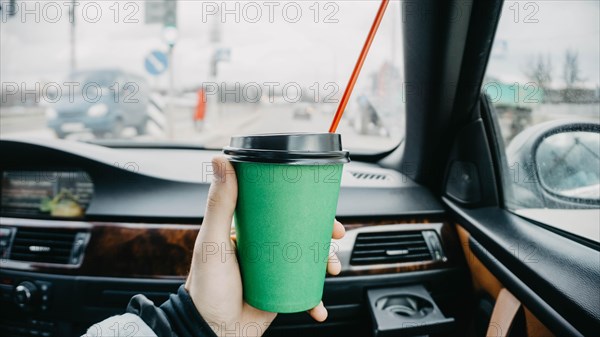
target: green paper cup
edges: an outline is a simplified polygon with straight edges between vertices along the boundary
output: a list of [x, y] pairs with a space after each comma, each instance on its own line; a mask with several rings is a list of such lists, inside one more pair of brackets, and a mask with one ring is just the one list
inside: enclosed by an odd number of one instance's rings
[[244, 298], [252, 306], [262, 310], [280, 313], [301, 312], [315, 307], [321, 300], [343, 166], [349, 159], [348, 152], [342, 150], [340, 134], [268, 134], [260, 135], [233, 137], [229, 146], [224, 149], [235, 169], [238, 181], [238, 199], [235, 214], [238, 254], [242, 277]]

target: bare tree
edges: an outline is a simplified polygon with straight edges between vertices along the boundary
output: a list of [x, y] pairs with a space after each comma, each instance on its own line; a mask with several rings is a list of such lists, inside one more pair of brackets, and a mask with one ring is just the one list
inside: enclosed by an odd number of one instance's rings
[[583, 81], [583, 78], [580, 77], [580, 72], [578, 56], [578, 52], [573, 50], [567, 50], [565, 56], [565, 62], [563, 72], [563, 77], [565, 82], [566, 88], [572, 88], [578, 83]]
[[528, 68], [524, 72], [527, 77], [532, 81], [534, 81], [541, 89], [546, 90], [550, 85], [552, 81], [553, 65], [549, 54], [544, 57], [541, 53], [536, 57], [532, 57], [528, 64]]
[[585, 80], [580, 76], [581, 72], [579, 64], [578, 53], [577, 51], [568, 49], [565, 54], [565, 61], [563, 71], [563, 78], [565, 82], [565, 88], [563, 92], [563, 97], [566, 102], [573, 102], [576, 97], [576, 85]]

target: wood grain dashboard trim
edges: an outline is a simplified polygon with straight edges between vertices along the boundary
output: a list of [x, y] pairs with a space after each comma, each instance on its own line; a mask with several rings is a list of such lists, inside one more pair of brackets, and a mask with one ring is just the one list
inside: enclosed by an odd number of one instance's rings
[[[1, 218], [1, 225], [9, 227], [32, 227], [54, 229], [74, 229], [91, 232], [91, 238], [86, 248], [82, 263], [76, 266], [23, 262], [7, 260], [0, 260], [1, 267], [9, 269], [53, 274], [110, 277], [130, 277], [165, 279], [180, 279], [185, 278], [189, 270], [194, 244], [201, 225], [89, 222], [83, 222], [44, 220], [34, 220], [10, 218]], [[460, 246], [453, 228], [446, 222], [437, 223], [438, 219], [431, 219], [423, 217], [412, 217], [384, 220], [351, 220], [343, 221], [348, 234], [367, 228], [371, 229], [377, 226], [400, 225], [408, 225], [406, 229], [423, 228], [432, 225], [432, 221], [436, 221], [447, 261], [396, 264], [390, 265], [376, 265], [356, 268], [344, 263], [340, 276], [367, 275], [405, 272], [436, 269], [454, 266], [462, 260]], [[345, 238], [342, 245], [352, 248], [354, 241]]]

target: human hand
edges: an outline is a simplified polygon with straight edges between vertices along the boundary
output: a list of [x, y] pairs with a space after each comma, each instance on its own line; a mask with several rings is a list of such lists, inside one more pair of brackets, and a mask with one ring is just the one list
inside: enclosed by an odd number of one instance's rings
[[[231, 164], [224, 156], [214, 157], [212, 163], [214, 176], [210, 189], [203, 223], [195, 244], [190, 272], [185, 285], [198, 311], [211, 328], [220, 336], [234, 333], [240, 337], [247, 328], [254, 333], [258, 327], [262, 336], [277, 314], [260, 310], [251, 306], [243, 300], [242, 281], [238, 263], [235, 253], [235, 238], [230, 235], [232, 221], [237, 199], [237, 181], [234, 170]], [[307, 312], [318, 322], [323, 322], [327, 317], [327, 311], [321, 301], [318, 306]], [[332, 275], [338, 275], [341, 270], [341, 264], [334, 254], [330, 254], [327, 266], [327, 272]], [[332, 239], [341, 239], [345, 233], [345, 229], [341, 223], [335, 220]], [[221, 250], [217, 255], [213, 249]], [[210, 254], [206, 253], [210, 248]]]

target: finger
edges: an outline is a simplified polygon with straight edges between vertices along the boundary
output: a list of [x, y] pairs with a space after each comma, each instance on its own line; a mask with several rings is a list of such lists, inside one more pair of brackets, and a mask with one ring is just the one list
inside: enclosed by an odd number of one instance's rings
[[345, 233], [345, 229], [344, 227], [339, 221], [335, 220], [334, 219], [334, 223], [332, 237], [334, 239], [340, 239], [344, 237]]
[[230, 233], [233, 214], [235, 209], [237, 197], [237, 182], [234, 169], [229, 161], [224, 156], [218, 156], [213, 158], [212, 165], [214, 177], [210, 187], [208, 197], [204, 219], [201, 230], [205, 239], [219, 241], [225, 241], [230, 237]]
[[322, 300], [316, 307], [308, 311], [309, 315], [315, 320], [319, 322], [323, 322], [327, 319], [328, 313], [325, 307], [324, 306]]
[[341, 271], [342, 267], [341, 263], [338, 258], [336, 254], [334, 254], [329, 256], [327, 267], [327, 273], [334, 276], [338, 275]]

